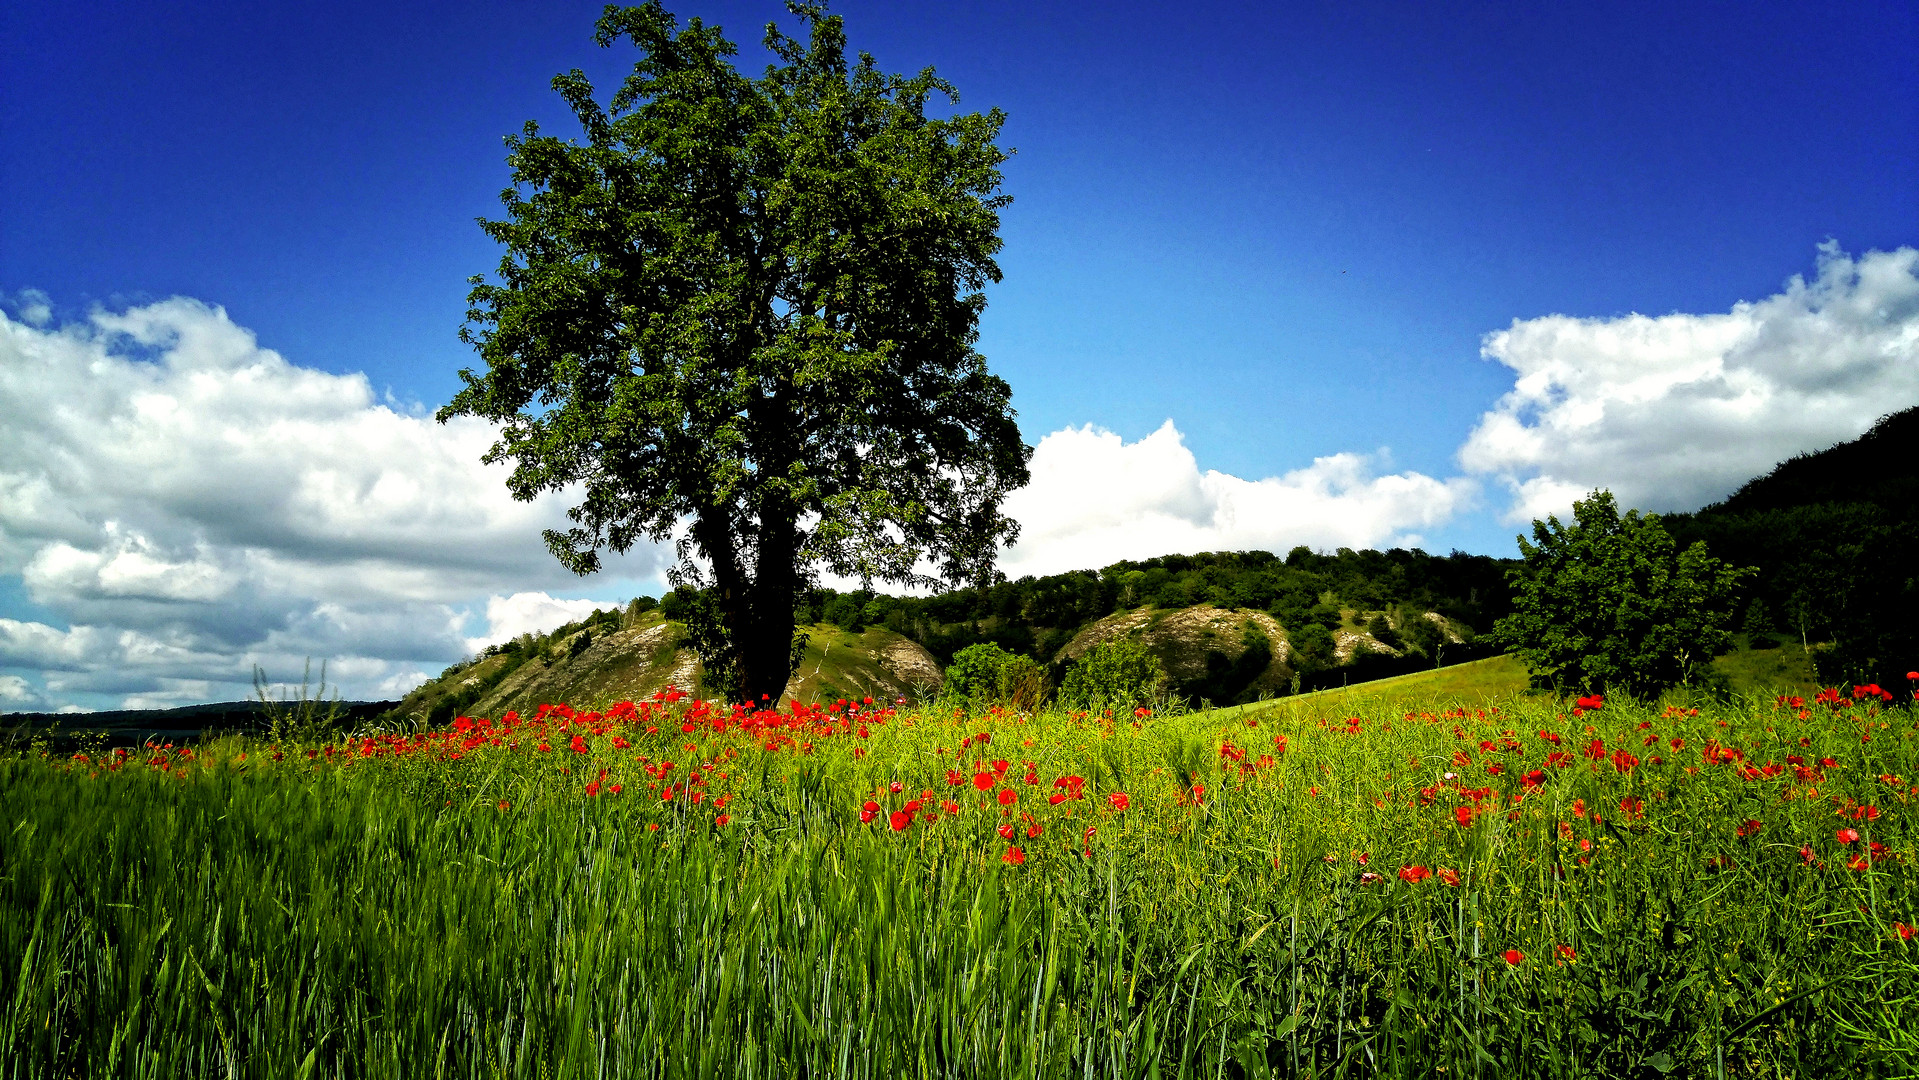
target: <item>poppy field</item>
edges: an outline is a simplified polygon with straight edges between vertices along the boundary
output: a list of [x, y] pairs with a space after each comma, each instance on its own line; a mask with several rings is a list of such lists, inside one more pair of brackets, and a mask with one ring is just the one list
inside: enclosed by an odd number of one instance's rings
[[1918, 684], [1729, 703], [1519, 697], [1493, 708], [1406, 702], [1324, 714], [1306, 702], [1170, 715], [984, 714], [853, 701], [759, 712], [666, 695], [593, 712], [562, 707], [310, 745], [247, 739], [0, 757], [0, 1077], [355, 1077], [1058, 1076], [1887, 1077], [1919, 1075], [1919, 895], [1914, 883], [1919, 757]]

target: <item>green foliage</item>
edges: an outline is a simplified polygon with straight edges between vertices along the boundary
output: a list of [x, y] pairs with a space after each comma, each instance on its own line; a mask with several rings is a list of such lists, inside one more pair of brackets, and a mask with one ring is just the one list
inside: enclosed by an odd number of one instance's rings
[[1289, 640], [1292, 647], [1292, 665], [1297, 671], [1306, 672], [1322, 670], [1333, 666], [1336, 661], [1336, 642], [1330, 631], [1320, 621], [1303, 622], [1289, 629]]
[[1249, 623], [1243, 627], [1239, 654], [1231, 657], [1219, 650], [1209, 650], [1206, 655], [1207, 670], [1202, 678], [1190, 681], [1179, 687], [1180, 694], [1203, 703], [1221, 705], [1242, 702], [1249, 699], [1251, 684], [1268, 669], [1273, 657], [1272, 641], [1257, 626]]
[[579, 486], [570, 529], [547, 532], [548, 548], [574, 572], [596, 571], [601, 547], [621, 553], [643, 539], [663, 540], [686, 524], [675, 583], [702, 587], [712, 607], [691, 606], [689, 628], [707, 669], [748, 697], [779, 692], [789, 678], [794, 601], [820, 567], [851, 577], [921, 583], [916, 566], [929, 559], [946, 581], [990, 580], [995, 552], [1017, 529], [998, 509], [1006, 493], [1026, 482], [1030, 449], [1020, 441], [1007, 387], [974, 348], [986, 284], [999, 280], [1000, 112], [953, 114], [928, 102], [955, 92], [929, 69], [911, 77], [882, 73], [867, 55], [849, 63], [841, 20], [812, 5], [795, 5], [806, 40], [769, 28], [765, 43], [778, 61], [757, 79], [734, 68], [735, 45], [698, 19], [683, 25], [657, 3], [606, 9], [595, 30], [602, 47], [624, 38], [640, 52], [631, 74], [604, 105], [579, 69], [553, 80], [582, 129], [575, 140], [545, 135], [533, 123], [508, 141], [512, 185], [503, 196], [507, 216], [482, 226], [506, 251], [493, 282], [474, 277], [466, 330], [488, 370], [460, 372], [465, 387], [438, 416], [477, 415], [501, 426], [486, 461], [512, 461], [508, 489], [521, 500]]
[[1067, 669], [1060, 688], [1059, 699], [1065, 707], [1096, 711], [1108, 710], [1121, 711], [1156, 704], [1165, 688], [1167, 676], [1160, 662], [1141, 641], [1127, 637], [1099, 643]]
[[1018, 658], [992, 642], [966, 646], [954, 655], [954, 661], [946, 670], [946, 683], [940, 689], [941, 695], [967, 706], [984, 706], [1001, 703], [1006, 695], [1006, 672]]
[[1665, 688], [1692, 680], [1710, 660], [1732, 646], [1729, 626], [1739, 581], [1747, 574], [1709, 555], [1703, 542], [1679, 551], [1656, 516], [1631, 511], [1621, 516], [1611, 492], [1601, 490], [1574, 504], [1574, 525], [1563, 526], [1555, 516], [1533, 524], [1533, 542], [1518, 538], [1524, 564], [1511, 573], [1514, 613], [1496, 624], [1492, 636], [1527, 663], [1537, 683], [1565, 690], [1623, 692], [1648, 700]]
[[1724, 558], [1758, 568], [1749, 590], [1764, 607], [1766, 629], [1785, 631], [1811, 650], [1821, 679], [1830, 683], [1900, 685], [1906, 672], [1919, 666], [1919, 572], [1919, 427], [1919, 407], [1883, 417], [1862, 438], [1781, 463], [1769, 474], [1749, 482], [1726, 501], [1690, 515], [1673, 515], [1665, 520], [1677, 539], [1704, 542]]
[[1369, 635], [1382, 644], [1395, 649], [1399, 648], [1402, 643], [1400, 636], [1394, 629], [1384, 613], [1376, 613], [1367, 621], [1366, 630]]

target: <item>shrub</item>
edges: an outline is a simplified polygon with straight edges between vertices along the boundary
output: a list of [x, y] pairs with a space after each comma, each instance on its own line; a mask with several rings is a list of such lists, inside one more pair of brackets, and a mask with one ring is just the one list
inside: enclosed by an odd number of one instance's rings
[[1309, 621], [1289, 629], [1289, 637], [1293, 652], [1292, 665], [1296, 671], [1307, 672], [1322, 670], [1333, 665], [1335, 661], [1335, 641], [1330, 631], [1321, 622]]
[[1068, 670], [1062, 682], [1060, 699], [1067, 707], [1091, 710], [1130, 709], [1156, 702], [1164, 688], [1167, 676], [1159, 660], [1150, 653], [1143, 642], [1132, 639], [1121, 639], [1098, 644]]
[[953, 663], [945, 669], [944, 695], [957, 702], [974, 705], [990, 703], [998, 699], [1003, 671], [1016, 658], [996, 643], [982, 642], [962, 649], [954, 655]]

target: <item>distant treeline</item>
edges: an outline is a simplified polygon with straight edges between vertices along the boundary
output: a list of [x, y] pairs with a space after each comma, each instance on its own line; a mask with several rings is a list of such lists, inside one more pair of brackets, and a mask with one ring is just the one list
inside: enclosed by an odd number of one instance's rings
[[[1282, 557], [1263, 551], [1203, 553], [1115, 563], [1102, 569], [1016, 579], [984, 588], [965, 588], [926, 597], [903, 597], [868, 591], [813, 590], [795, 614], [800, 623], [831, 623], [852, 631], [877, 624], [912, 638], [928, 648], [943, 665], [968, 644], [987, 642], [1046, 663], [1083, 627], [1116, 611], [1148, 605], [1168, 609], [1205, 604], [1267, 612], [1292, 634], [1310, 626], [1330, 631], [1339, 625], [1341, 609], [1372, 613], [1399, 610], [1416, 617], [1432, 610], [1466, 627], [1482, 631], [1510, 609], [1505, 572], [1514, 562], [1460, 552], [1438, 557], [1417, 549], [1312, 551], [1302, 545]], [[1330, 636], [1326, 636], [1326, 665], [1330, 667]]]
[[1695, 513], [1665, 516], [1667, 528], [1681, 545], [1704, 539], [1714, 556], [1760, 571], [1747, 587], [1737, 626], [1761, 646], [1775, 633], [1802, 639], [1809, 647], [1823, 682], [1875, 683], [1897, 692], [1906, 687], [1905, 673], [1919, 667], [1919, 407], [1881, 418], [1862, 438], [1784, 462], [1767, 475], [1749, 482], [1726, 500]]

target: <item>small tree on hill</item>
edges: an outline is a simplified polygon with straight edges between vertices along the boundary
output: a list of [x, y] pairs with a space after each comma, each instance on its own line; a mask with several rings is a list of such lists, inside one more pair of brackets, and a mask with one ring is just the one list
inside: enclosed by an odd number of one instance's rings
[[679, 536], [674, 584], [698, 589], [680, 609], [711, 680], [746, 699], [780, 695], [797, 663], [793, 605], [822, 567], [849, 577], [931, 585], [923, 561], [952, 583], [990, 579], [998, 547], [1018, 534], [1000, 503], [1029, 477], [1006, 382], [990, 374], [975, 345], [985, 283], [999, 281], [1000, 112], [929, 115], [929, 100], [955, 92], [929, 69], [911, 77], [881, 73], [868, 55], [849, 65], [842, 23], [815, 4], [793, 3], [807, 41], [768, 28], [765, 44], [779, 62], [754, 79], [733, 67], [734, 44], [695, 18], [682, 27], [656, 0], [639, 7], [608, 7], [596, 26], [599, 45], [630, 39], [641, 58], [606, 104], [577, 69], [553, 81], [582, 127], [579, 141], [542, 135], [532, 123], [509, 144], [505, 219], [481, 224], [506, 249], [495, 283], [474, 278], [464, 339], [478, 348], [486, 373], [460, 372], [465, 387], [438, 416], [475, 415], [501, 425], [485, 460], [515, 463], [507, 487], [517, 499], [577, 488], [572, 528], [545, 533], [548, 548], [573, 572], [595, 572], [601, 551]]
[[1709, 555], [1703, 542], [1679, 552], [1657, 516], [1631, 511], [1621, 516], [1611, 492], [1601, 490], [1574, 504], [1574, 524], [1565, 526], [1554, 516], [1533, 523], [1533, 542], [1518, 538], [1523, 564], [1508, 574], [1514, 589], [1513, 613], [1496, 624], [1491, 635], [1526, 663], [1536, 684], [1565, 690], [1626, 692], [1645, 699], [1694, 677], [1700, 667], [1731, 647], [1730, 623], [1738, 583], [1747, 573]]
[[1121, 638], [1096, 645], [1065, 672], [1059, 695], [1061, 703], [1069, 707], [1091, 710], [1128, 710], [1153, 704], [1165, 688], [1167, 675], [1160, 662], [1141, 641]]

